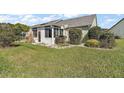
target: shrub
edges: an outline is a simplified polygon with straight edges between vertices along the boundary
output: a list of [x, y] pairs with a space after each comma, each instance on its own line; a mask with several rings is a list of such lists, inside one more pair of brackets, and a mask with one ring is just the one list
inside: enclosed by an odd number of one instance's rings
[[119, 36], [115, 36], [115, 39], [121, 39], [121, 37]]
[[82, 31], [79, 29], [73, 28], [69, 30], [69, 35], [70, 43], [73, 44], [80, 44], [81, 42], [82, 35]]
[[3, 47], [9, 47], [12, 43], [13, 42], [16, 40], [16, 37], [12, 31], [0, 31], [0, 46]]
[[65, 42], [66, 36], [59, 36], [55, 38], [55, 43], [58, 44], [64, 44]]
[[99, 41], [95, 39], [89, 39], [91, 40], [87, 40], [85, 44], [85, 46], [90, 47], [99, 47], [100, 45], [100, 41]]
[[100, 34], [101, 28], [97, 26], [93, 27], [89, 30], [88, 34], [89, 38], [90, 39], [97, 39], [98, 41]]
[[101, 46], [99, 47], [106, 48], [113, 48], [115, 45], [115, 41], [114, 34], [113, 34], [109, 32], [104, 32], [103, 34], [102, 32], [102, 36], [101, 34], [99, 39], [101, 43]]

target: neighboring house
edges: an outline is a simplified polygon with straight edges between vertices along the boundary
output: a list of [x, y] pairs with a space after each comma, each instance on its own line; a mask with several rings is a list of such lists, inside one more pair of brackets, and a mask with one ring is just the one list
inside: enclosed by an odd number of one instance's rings
[[118, 36], [122, 38], [124, 38], [124, 18], [122, 19], [108, 30], [114, 34], [114, 36]]
[[52, 21], [42, 24], [40, 24], [32, 26], [30, 31], [32, 31], [33, 35], [34, 42], [37, 43], [41, 43], [49, 45], [54, 45], [55, 43], [55, 37], [62, 35], [66, 36], [67, 37], [66, 41], [69, 41], [69, 28], [78, 28], [82, 30], [82, 38], [84, 38], [86, 34], [87, 34], [89, 29], [94, 26], [97, 26], [97, 18], [95, 14], [94, 15], [90, 15], [81, 17], [74, 18], [65, 20], [56, 20]]

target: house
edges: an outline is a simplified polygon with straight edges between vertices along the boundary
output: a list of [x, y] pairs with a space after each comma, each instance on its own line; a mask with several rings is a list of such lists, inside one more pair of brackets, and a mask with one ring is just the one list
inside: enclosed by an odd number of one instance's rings
[[113, 36], [118, 36], [122, 38], [124, 38], [124, 18], [122, 19], [109, 29], [109, 31], [113, 33], [115, 35]]
[[91, 15], [79, 17], [65, 20], [56, 20], [45, 23], [32, 26], [30, 31], [33, 33], [33, 38], [35, 43], [41, 43], [49, 45], [54, 45], [55, 43], [55, 37], [62, 35], [66, 36], [66, 38], [67, 36], [66, 41], [69, 41], [69, 28], [77, 28], [82, 30], [82, 38], [84, 38], [86, 34], [87, 34], [89, 29], [94, 26], [97, 26], [97, 18], [95, 14], [93, 15]]

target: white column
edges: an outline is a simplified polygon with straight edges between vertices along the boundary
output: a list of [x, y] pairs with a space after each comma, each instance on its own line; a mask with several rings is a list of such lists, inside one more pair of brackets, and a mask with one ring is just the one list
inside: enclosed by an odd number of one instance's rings
[[52, 26], [51, 25], [52, 29], [52, 37], [51, 41], [52, 39], [51, 44], [54, 45], [55, 43], [54, 32], [54, 27]]

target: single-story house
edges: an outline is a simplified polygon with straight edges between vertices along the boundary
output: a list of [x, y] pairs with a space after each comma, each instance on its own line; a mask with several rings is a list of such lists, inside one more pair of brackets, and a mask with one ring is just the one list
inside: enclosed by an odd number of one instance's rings
[[110, 28], [109, 31], [113, 33], [115, 37], [116, 36], [119, 36], [120, 38], [124, 38], [124, 18], [122, 19]]
[[94, 26], [97, 26], [97, 18], [95, 14], [91, 15], [89, 15], [75, 18], [63, 20], [56, 20], [45, 23], [32, 26], [30, 31], [33, 33], [33, 38], [35, 43], [41, 43], [49, 45], [54, 45], [55, 43], [55, 37], [62, 35], [66, 36], [66, 38], [67, 36], [66, 41], [69, 41], [69, 30], [67, 29], [72, 28], [78, 28], [82, 30], [82, 38], [84, 38], [86, 34], [87, 34], [89, 29]]

